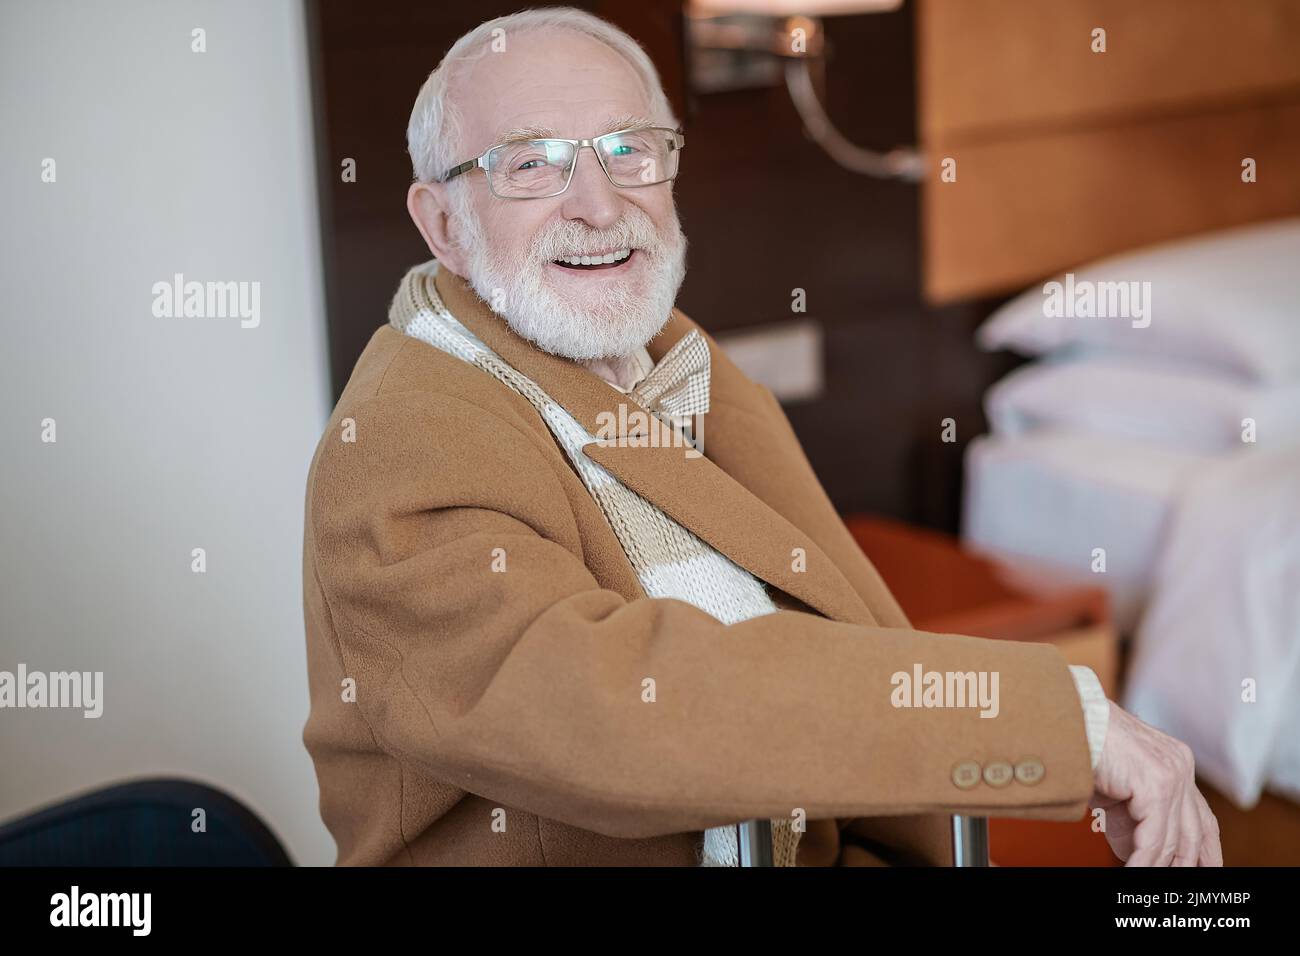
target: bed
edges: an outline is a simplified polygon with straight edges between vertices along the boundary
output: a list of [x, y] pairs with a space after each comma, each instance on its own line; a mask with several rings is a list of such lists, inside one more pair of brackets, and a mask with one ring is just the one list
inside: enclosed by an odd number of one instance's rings
[[1300, 625], [1300, 275], [1300, 217], [1179, 239], [1072, 269], [1075, 283], [1144, 277], [1160, 306], [1149, 325], [1119, 317], [1044, 315], [1045, 287], [1032, 287], [999, 309], [976, 333], [983, 348], [1013, 350], [1034, 358], [994, 385], [984, 398], [991, 431], [967, 446], [963, 537], [976, 550], [1058, 565], [1107, 587], [1119, 626], [1132, 640], [1121, 703], [1135, 715], [1191, 745], [1202, 776], [1242, 808], [1250, 808], [1266, 788], [1300, 802]]
[[[950, 173], [926, 177], [921, 187], [924, 294], [935, 306], [1013, 297], [978, 329], [979, 345], [1030, 357], [984, 395], [990, 433], [966, 445], [963, 531], [970, 546], [1062, 566], [1106, 587], [1132, 649], [1121, 704], [1191, 744], [1204, 778], [1245, 809], [1267, 788], [1300, 800], [1300, 567], [1300, 458], [1300, 180], [1289, 172], [1300, 167], [1300, 23], [1293, 0], [1122, 3], [1111, 0], [921, 0], [917, 7], [918, 127], [923, 152]], [[1048, 284], [1093, 292], [1090, 318], [1048, 307]], [[1122, 284], [1142, 297], [1114, 311], [1095, 308]]]
[[1120, 633], [1133, 633], [1148, 593], [1177, 492], [1207, 456], [1063, 431], [1046, 431], [1014, 436], [996, 434], [978, 437], [967, 446], [962, 537], [969, 547], [998, 556], [1015, 556], [1037, 560], [1105, 588], [1110, 598], [1112, 619]]

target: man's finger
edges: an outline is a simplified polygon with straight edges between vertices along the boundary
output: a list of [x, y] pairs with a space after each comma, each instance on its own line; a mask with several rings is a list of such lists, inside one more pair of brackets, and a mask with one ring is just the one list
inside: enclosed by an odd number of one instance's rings
[[1219, 828], [1217, 819], [1208, 805], [1200, 791], [1196, 789], [1195, 793], [1197, 807], [1202, 819], [1202, 840], [1201, 847], [1198, 857], [1198, 866], [1223, 867], [1223, 861]]
[[1175, 867], [1196, 867], [1203, 841], [1203, 830], [1200, 809], [1192, 795], [1195, 791], [1194, 786], [1191, 792], [1183, 790], [1180, 813], [1176, 820], [1178, 827], [1177, 833], [1178, 845], [1171, 865]]
[[[1167, 830], [1167, 818], [1165, 809], [1157, 805], [1155, 810], [1139, 819], [1132, 835], [1132, 851], [1125, 863], [1126, 867], [1145, 867], [1153, 865], [1164, 846]], [[1131, 800], [1130, 812], [1137, 819], [1137, 812], [1133, 809]]]
[[1182, 791], [1176, 788], [1172, 793], [1172, 797], [1167, 800], [1164, 809], [1164, 818], [1166, 825], [1162, 844], [1151, 865], [1155, 867], [1167, 867], [1171, 865], [1177, 852], [1182, 811]]

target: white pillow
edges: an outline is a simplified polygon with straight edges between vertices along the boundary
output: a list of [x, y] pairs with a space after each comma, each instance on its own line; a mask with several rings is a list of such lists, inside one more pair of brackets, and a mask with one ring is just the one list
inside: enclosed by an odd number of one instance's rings
[[1244, 419], [1252, 419], [1254, 443], [1259, 447], [1300, 443], [1300, 382], [1277, 386], [1264, 386], [1190, 366], [1149, 361], [1131, 356], [1094, 355], [1067, 359], [1045, 359], [1020, 367], [994, 385], [985, 395], [985, 409], [994, 434], [1012, 436], [1048, 429], [1129, 439], [1187, 451], [1213, 454], [1243, 448]]
[[[1261, 382], [1300, 381], [1300, 216], [1208, 234], [1106, 258], [1040, 286], [1034, 286], [996, 311], [977, 331], [977, 342], [987, 350], [1008, 349], [1031, 355], [1046, 354], [1071, 345], [1120, 353], [1158, 355], [1229, 370]], [[1121, 290], [1134, 293], [1125, 310]], [[1078, 305], [1086, 315], [1071, 314]], [[1091, 310], [1087, 309], [1089, 293], [1093, 293]], [[1107, 287], [1098, 283], [1126, 283]]]

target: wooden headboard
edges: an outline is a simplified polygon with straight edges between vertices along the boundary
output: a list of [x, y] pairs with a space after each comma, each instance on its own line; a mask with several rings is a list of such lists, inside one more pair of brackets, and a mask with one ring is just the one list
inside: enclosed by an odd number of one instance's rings
[[[925, 297], [935, 303], [1006, 293], [1101, 256], [1197, 232], [1300, 213], [1300, 3], [1295, 0], [917, 0], [918, 129], [931, 170], [921, 191]], [[955, 182], [942, 182], [940, 162], [955, 159]], [[1255, 159], [1255, 183], [1243, 182], [1243, 159]], [[1093, 52], [1096, 28], [1105, 30], [1105, 52]]]

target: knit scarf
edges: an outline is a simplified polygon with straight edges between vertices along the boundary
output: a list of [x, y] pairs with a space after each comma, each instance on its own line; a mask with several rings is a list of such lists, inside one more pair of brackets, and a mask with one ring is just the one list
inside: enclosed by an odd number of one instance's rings
[[[578, 420], [533, 382], [498, 356], [450, 313], [435, 289], [436, 260], [409, 269], [390, 306], [389, 323], [399, 331], [480, 368], [528, 400], [534, 406], [607, 519], [648, 597], [681, 599], [728, 625], [777, 610], [761, 581], [690, 532], [581, 452], [583, 446], [597, 441]], [[699, 864], [706, 866], [739, 866], [737, 827], [733, 825], [705, 829]], [[776, 866], [794, 866], [800, 834], [789, 819], [772, 819], [773, 857]]]

